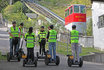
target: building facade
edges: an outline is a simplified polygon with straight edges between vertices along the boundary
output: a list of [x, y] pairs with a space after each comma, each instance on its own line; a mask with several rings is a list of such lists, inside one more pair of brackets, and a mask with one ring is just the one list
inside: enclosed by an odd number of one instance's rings
[[94, 47], [100, 49], [100, 50], [104, 50], [104, 0], [92, 0], [92, 17], [93, 25], [93, 29], [94, 43]]

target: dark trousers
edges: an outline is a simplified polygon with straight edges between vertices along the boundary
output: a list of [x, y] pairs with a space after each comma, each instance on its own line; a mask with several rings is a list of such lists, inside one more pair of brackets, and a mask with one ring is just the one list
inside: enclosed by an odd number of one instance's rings
[[44, 53], [45, 55], [45, 45], [46, 43], [43, 44], [42, 42], [39, 42], [40, 48], [40, 54]]
[[[8, 41], [10, 41], [10, 56], [17, 55], [18, 55], [18, 53], [19, 47], [17, 42], [16, 46], [14, 43], [13, 45], [13, 39], [12, 38]], [[19, 37], [18, 40], [19, 42]]]
[[27, 48], [27, 62], [29, 58], [30, 59], [33, 61], [34, 61], [34, 48]]

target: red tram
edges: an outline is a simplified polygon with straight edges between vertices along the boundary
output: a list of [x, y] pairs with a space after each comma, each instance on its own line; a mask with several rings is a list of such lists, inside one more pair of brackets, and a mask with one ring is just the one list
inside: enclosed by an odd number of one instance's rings
[[66, 9], [65, 12], [65, 25], [66, 29], [71, 30], [72, 30], [72, 25], [76, 25], [78, 27], [76, 29], [80, 32], [78, 33], [83, 33], [81, 34], [86, 33], [86, 6], [84, 5], [72, 5]]

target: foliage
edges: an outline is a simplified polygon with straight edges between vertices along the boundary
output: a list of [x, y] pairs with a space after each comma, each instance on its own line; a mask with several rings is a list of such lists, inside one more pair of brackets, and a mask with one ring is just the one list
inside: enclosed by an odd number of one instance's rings
[[89, 23], [87, 23], [87, 36], [92, 36], [92, 18], [91, 20], [90, 18]]
[[31, 26], [34, 26], [36, 24], [34, 22], [37, 20], [32, 20], [30, 21], [28, 20], [26, 15], [23, 13], [23, 9], [24, 5], [19, 1], [15, 3], [12, 5], [8, 5], [5, 9], [4, 8], [2, 12], [3, 16], [4, 19], [8, 19], [6, 20], [13, 22], [11, 21], [16, 21], [17, 23], [18, 26], [21, 22], [25, 23], [25, 27], [28, 28]]
[[13, 5], [9, 5], [4, 9], [5, 13], [6, 14], [13, 13], [17, 13], [22, 12], [22, 10], [23, 4], [21, 2], [17, 2]]
[[0, 13], [4, 7], [5, 8], [9, 3], [8, 0], [0, 0]]

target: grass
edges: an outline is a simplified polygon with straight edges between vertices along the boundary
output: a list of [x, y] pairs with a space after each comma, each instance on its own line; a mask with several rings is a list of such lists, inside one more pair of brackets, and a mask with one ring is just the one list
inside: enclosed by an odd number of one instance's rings
[[6, 56], [2, 56], [0, 51], [0, 60], [6, 60]]
[[[72, 45], [68, 44], [68, 54], [67, 51], [67, 44], [66, 43], [58, 42], [58, 47], [56, 49], [57, 53], [65, 55], [69, 54], [73, 54], [71, 52], [71, 46]], [[104, 51], [101, 51], [94, 48], [88, 47], [87, 48], [83, 47], [82, 49], [82, 53], [79, 55], [82, 56], [88, 55], [92, 52], [101, 53], [104, 53]], [[46, 49], [48, 49], [48, 42], [46, 45]]]

